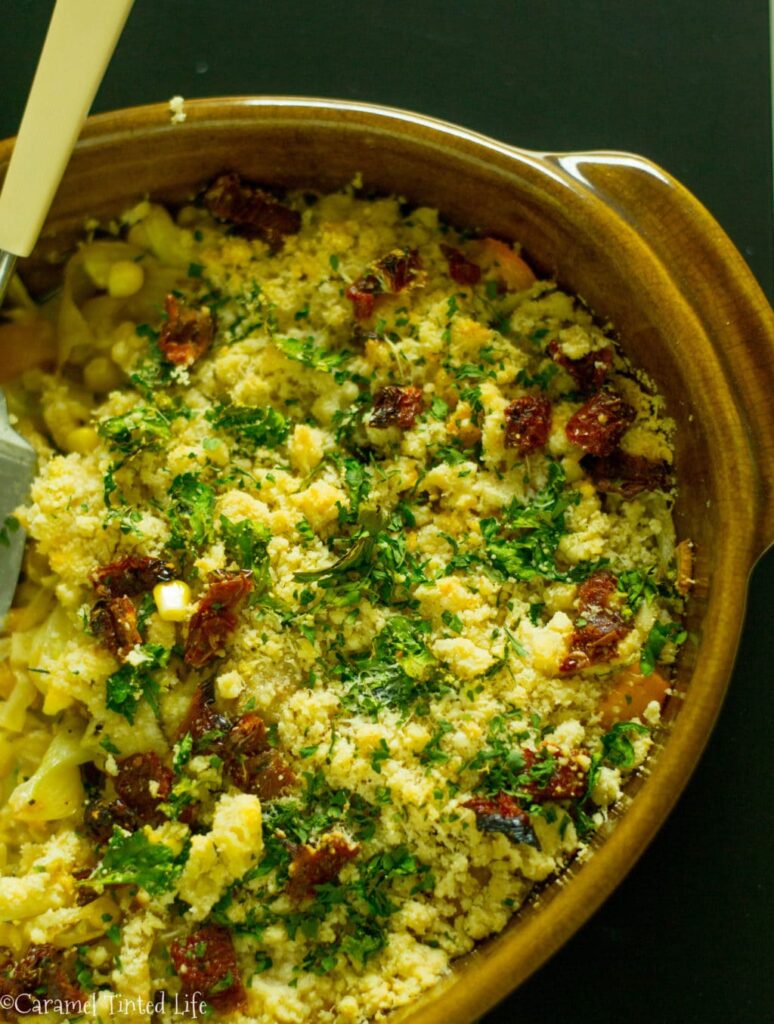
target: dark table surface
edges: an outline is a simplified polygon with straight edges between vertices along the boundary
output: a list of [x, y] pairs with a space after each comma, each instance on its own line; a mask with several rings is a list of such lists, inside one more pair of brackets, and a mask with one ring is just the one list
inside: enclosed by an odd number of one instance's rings
[[[773, 284], [771, 134], [768, 6], [765, 0], [559, 0], [553, 3], [516, 0], [172, 0], [138, 0], [94, 107], [99, 110], [167, 99], [177, 93], [187, 97], [250, 93], [330, 96], [386, 103], [436, 115], [521, 146], [543, 150], [626, 149], [651, 157], [679, 178], [708, 206], [741, 250], [771, 299]], [[518, 1021], [529, 1024], [763, 1024], [774, 1019], [771, 866], [774, 852], [771, 792], [774, 702], [774, 555], [771, 551], [753, 573], [745, 630], [728, 697], [705, 755], [672, 815], [648, 851], [605, 906], [545, 967], [487, 1017], [488, 1022]], [[0, 66], [0, 138], [15, 132], [52, 5], [51, 0], [0, 0], [5, 56]]]

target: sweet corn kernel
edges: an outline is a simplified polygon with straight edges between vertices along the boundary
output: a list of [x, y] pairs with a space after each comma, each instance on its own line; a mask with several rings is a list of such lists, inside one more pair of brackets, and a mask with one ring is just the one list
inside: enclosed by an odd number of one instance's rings
[[164, 621], [173, 622], [184, 621], [188, 616], [191, 595], [189, 586], [181, 579], [157, 584], [153, 591], [153, 595], [160, 618]]
[[108, 277], [108, 293], [113, 297], [119, 298], [128, 297], [138, 292], [144, 283], [144, 272], [141, 264], [127, 260], [121, 260], [111, 265]]
[[105, 356], [97, 356], [89, 361], [84, 368], [84, 384], [89, 390], [99, 393], [106, 393], [120, 386], [124, 378], [120, 369], [112, 360]]
[[83, 426], [74, 429], [68, 432], [65, 439], [65, 447], [70, 452], [75, 452], [81, 454], [86, 454], [94, 450], [97, 446], [99, 442], [98, 434], [94, 428], [87, 426]]

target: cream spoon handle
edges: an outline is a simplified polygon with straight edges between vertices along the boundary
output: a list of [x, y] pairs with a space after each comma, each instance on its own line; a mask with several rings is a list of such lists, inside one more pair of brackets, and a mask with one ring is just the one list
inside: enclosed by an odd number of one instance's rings
[[[0, 196], [0, 249], [15, 256], [28, 256], [35, 244], [77, 138], [129, 13], [133, 0], [57, 0]], [[0, 252], [0, 269], [4, 262]]]

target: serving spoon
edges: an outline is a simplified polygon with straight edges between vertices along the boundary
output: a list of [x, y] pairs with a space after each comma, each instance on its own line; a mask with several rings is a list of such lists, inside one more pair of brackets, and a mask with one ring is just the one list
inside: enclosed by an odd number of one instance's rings
[[[18, 258], [29, 256], [36, 242], [78, 136], [132, 6], [134, 0], [57, 0], [0, 195], [0, 302], [1, 306]], [[0, 391], [0, 624], [4, 621], [16, 588], [25, 538], [12, 516], [14, 509], [26, 500], [35, 471], [35, 452], [29, 443], [11, 428], [4, 395]]]

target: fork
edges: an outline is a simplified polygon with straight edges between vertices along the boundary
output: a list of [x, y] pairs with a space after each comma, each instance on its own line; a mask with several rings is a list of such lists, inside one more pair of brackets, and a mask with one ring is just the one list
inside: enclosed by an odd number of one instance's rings
[[[129, 13], [134, 0], [57, 0], [0, 196], [0, 302], [1, 306], [18, 258], [28, 256], [33, 249], [79, 133]], [[14, 510], [27, 499], [37, 460], [32, 446], [11, 427], [4, 395], [0, 391], [0, 625], [5, 619], [15, 593], [24, 547], [24, 535], [13, 517]]]

